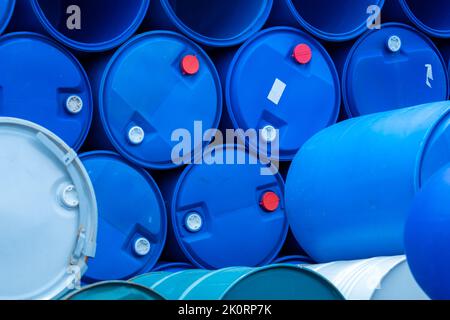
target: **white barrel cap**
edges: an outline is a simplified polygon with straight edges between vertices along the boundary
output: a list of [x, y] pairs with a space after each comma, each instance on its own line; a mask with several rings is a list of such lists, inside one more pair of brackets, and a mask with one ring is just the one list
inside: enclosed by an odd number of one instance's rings
[[195, 212], [192, 212], [188, 214], [185, 219], [185, 225], [188, 231], [195, 233], [200, 231], [202, 229], [203, 225], [203, 221], [202, 217], [199, 213]]
[[398, 52], [401, 48], [402, 44], [402, 42], [399, 36], [395, 35], [391, 35], [393, 36], [390, 36], [387, 42], [387, 46], [390, 51], [394, 53]]
[[97, 209], [94, 191], [88, 175], [76, 153], [59, 138], [44, 128], [27, 121], [11, 118], [0, 118], [0, 192], [3, 200], [0, 204], [0, 300], [37, 299], [52, 299], [61, 296], [78, 285], [81, 277], [86, 269], [86, 258], [94, 256], [97, 225]]

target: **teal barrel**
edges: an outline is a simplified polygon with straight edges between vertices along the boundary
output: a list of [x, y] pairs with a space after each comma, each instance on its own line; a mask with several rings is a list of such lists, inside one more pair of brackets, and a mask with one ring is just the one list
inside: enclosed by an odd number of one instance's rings
[[121, 281], [112, 281], [110, 282], [103, 282], [81, 288], [83, 289], [73, 292], [64, 298], [64, 300], [109, 300], [107, 301], [116, 300], [165, 300], [162, 296], [147, 287], [133, 283]]
[[168, 299], [175, 300], [344, 300], [343, 296], [328, 280], [313, 272], [290, 265], [273, 265], [260, 268], [249, 268], [233, 267], [215, 271], [197, 270], [189, 270], [167, 275], [159, 273], [155, 275], [149, 274], [133, 280], [150, 288]]

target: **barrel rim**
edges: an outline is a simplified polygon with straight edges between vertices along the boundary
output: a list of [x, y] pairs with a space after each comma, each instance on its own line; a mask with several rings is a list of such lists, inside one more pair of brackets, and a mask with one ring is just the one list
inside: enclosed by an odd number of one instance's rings
[[398, 0], [403, 11], [409, 20], [418, 28], [422, 31], [429, 35], [433, 37], [440, 38], [450, 38], [450, 27], [446, 30], [442, 30], [433, 28], [429, 26], [424, 23], [418, 18], [417, 17], [411, 9], [406, 0]]
[[[307, 33], [301, 30], [292, 27], [280, 26], [265, 29], [257, 33], [246, 41], [235, 53], [228, 69], [225, 82], [225, 97], [227, 112], [232, 123], [235, 128], [241, 128], [235, 116], [234, 105], [230, 102], [232, 101], [231, 90], [234, 74], [241, 57], [247, 49], [251, 48], [254, 43], [267, 36], [266, 34], [282, 32], [292, 32], [303, 37], [315, 45], [320, 52], [330, 68], [330, 72], [334, 80], [336, 99], [334, 107], [334, 112], [327, 125], [331, 125], [336, 123], [339, 117], [341, 102], [341, 86], [339, 76], [333, 60], [328, 52], [322, 44]], [[279, 157], [280, 161], [289, 161], [295, 158], [298, 151], [285, 154], [280, 151]], [[255, 146], [248, 145], [248, 141], [246, 141], [246, 145], [250, 150], [255, 151]], [[240, 139], [243, 140], [243, 133], [239, 131]]]
[[39, 21], [46, 31], [57, 40], [71, 48], [83, 52], [101, 52], [113, 49], [122, 44], [134, 34], [142, 23], [147, 14], [150, 3], [150, 0], [142, 0], [142, 3], [134, 20], [124, 31], [113, 39], [97, 43], [85, 43], [74, 40], [60, 33], [50, 22], [45, 15], [38, 2], [40, 0], [30, 0], [32, 8]]
[[[16, 0], [9, 0], [9, 1], [7, 4], [8, 6], [4, 16], [4, 20], [2, 22], [0, 19], [0, 34], [2, 34], [4, 32], [8, 25], [11, 19], [15, 9], [15, 4]], [[1, 19], [1, 15], [0, 17]]]
[[[197, 44], [184, 36], [176, 32], [164, 30], [156, 30], [140, 34], [132, 38], [120, 47], [109, 60], [103, 72], [99, 87], [98, 106], [100, 121], [108, 139], [116, 150], [126, 159], [131, 162], [145, 168], [159, 170], [165, 170], [178, 168], [183, 166], [183, 164], [175, 164], [170, 160], [165, 164], [157, 164], [137, 159], [134, 155], [129, 152], [127, 147], [123, 147], [121, 143], [117, 142], [112, 133], [105, 115], [105, 104], [104, 99], [106, 84], [110, 75], [110, 72], [113, 66], [122, 56], [127, 50], [137, 43], [150, 37], [161, 36], [165, 36], [172, 37], [193, 47], [202, 57], [207, 64], [215, 83], [217, 98], [217, 108], [216, 117], [213, 122], [213, 128], [218, 128], [221, 117], [223, 108], [223, 95], [221, 82], [216, 68], [208, 54]], [[195, 157], [194, 148], [192, 148], [192, 159]], [[209, 142], [204, 142], [203, 148], [209, 144]]]
[[[177, 221], [176, 213], [177, 199], [183, 184], [188, 174], [199, 165], [191, 164], [184, 168], [184, 169], [177, 179], [175, 187], [170, 200], [170, 213], [171, 221], [173, 221], [172, 226], [173, 232], [176, 242], [188, 260], [196, 267], [203, 269], [215, 269], [215, 267], [208, 265], [203, 265], [192, 255], [190, 250], [187, 249], [183, 240], [180, 234], [180, 229], [182, 228], [179, 224], [174, 222]], [[289, 227], [286, 211], [284, 208], [285, 223], [280, 241], [273, 252], [267, 255], [265, 259], [259, 265], [263, 265], [271, 262], [278, 254], [283, 246], [288, 234]], [[284, 194], [284, 181], [280, 173], [277, 173], [274, 177], [282, 188]], [[225, 145], [222, 147], [229, 148], [235, 148], [248, 154], [248, 150], [241, 146]]]
[[[79, 213], [80, 218], [78, 224], [83, 225], [86, 235], [84, 238], [80, 237], [75, 238], [74, 252], [78, 247], [82, 248], [79, 258], [69, 265], [80, 267], [82, 275], [86, 270], [87, 258], [95, 256], [95, 244], [97, 236], [97, 227], [98, 223], [97, 210], [97, 204], [94, 190], [89, 176], [80, 159], [75, 155], [73, 150], [61, 139], [47, 129], [39, 125], [29, 121], [17, 118], [5, 117], [0, 117], [0, 126], [7, 125], [11, 125], [20, 127], [26, 130], [32, 130], [42, 134], [54, 145], [54, 152], [58, 152], [65, 153], [67, 158], [70, 155], [74, 155], [74, 158], [68, 158], [71, 161], [67, 163], [67, 168], [72, 167], [75, 173], [68, 172], [69, 176], [73, 181], [78, 190], [85, 190], [86, 197], [89, 201], [89, 205], [85, 206], [86, 210], [82, 210], [82, 206], [80, 206]], [[69, 290], [70, 278], [74, 276], [67, 273], [65, 277], [58, 284], [54, 284], [46, 293], [38, 297], [32, 297], [35, 299], [51, 299], [65, 294]], [[79, 175], [80, 179], [74, 179], [74, 173]], [[78, 188], [81, 182], [85, 188]], [[61, 161], [68, 161], [61, 158]]]
[[[147, 263], [141, 265], [140, 269], [132, 273], [130, 276], [135, 276], [140, 272], [153, 268], [158, 261], [164, 249], [166, 243], [168, 230], [167, 211], [162, 194], [156, 182], [149, 172], [138, 166], [128, 161], [119, 154], [115, 152], [106, 150], [96, 150], [79, 154], [79, 158], [83, 164], [84, 160], [99, 158], [98, 157], [110, 158], [134, 170], [142, 176], [146, 181], [148, 185], [153, 191], [159, 203], [161, 211], [160, 212], [161, 224], [162, 228], [161, 241], [158, 245], [158, 249], [153, 258], [149, 259]], [[88, 276], [89, 270], [88, 270], [85, 277], [88, 283], [100, 281], [106, 281], [108, 280], [96, 279]], [[148, 208], [149, 212], [155, 212], [155, 208]]]
[[392, 22], [382, 24], [382, 25], [380, 30], [369, 30], [358, 39], [353, 45], [346, 57], [343, 69], [341, 78], [342, 94], [342, 99], [344, 106], [346, 114], [351, 118], [358, 117], [362, 115], [356, 110], [355, 110], [354, 106], [350, 106], [349, 99], [349, 91], [348, 93], [349, 84], [352, 80], [348, 78], [348, 72], [353, 58], [360, 45], [371, 35], [376, 32], [382, 31], [384, 28], [389, 27], [402, 28], [415, 33], [424, 40], [437, 55], [441, 63], [442, 68], [443, 68], [447, 85], [446, 86], [446, 96], [449, 97], [449, 82], [449, 74], [447, 71], [447, 65], [440, 51], [431, 39], [426, 35], [420, 31], [413, 27], [402, 23]]
[[87, 139], [92, 124], [93, 118], [94, 109], [93, 94], [92, 89], [89, 78], [84, 68], [80, 62], [71, 52], [61, 45], [52, 39], [41, 34], [32, 32], [24, 31], [14, 32], [6, 34], [0, 36], [0, 44], [5, 41], [17, 39], [21, 38], [34, 39], [42, 42], [48, 44], [48, 45], [57, 49], [60, 54], [64, 55], [71, 61], [73, 65], [79, 72], [81, 78], [83, 78], [86, 89], [86, 93], [89, 97], [89, 102], [84, 104], [89, 113], [87, 117], [88, 119], [84, 125], [82, 130], [75, 144], [71, 147], [75, 150], [79, 150]]
[[226, 39], [217, 39], [210, 37], [204, 36], [190, 28], [179, 18], [167, 0], [152, 0], [155, 1], [160, 1], [163, 9], [166, 14], [178, 30], [195, 41], [204, 45], [212, 47], [229, 47], [237, 45], [243, 42], [263, 28], [270, 15], [273, 5], [273, 0], [262, 0], [265, 2], [265, 6], [260, 11], [259, 15], [254, 19], [253, 23], [238, 35], [234, 37]]
[[[326, 41], [335, 42], [342, 42], [354, 39], [364, 33], [367, 28], [367, 20], [364, 20], [360, 26], [352, 30], [345, 33], [339, 34], [335, 34], [328, 32], [323, 31], [315, 27], [308, 22], [302, 17], [293, 4], [292, 0], [282, 0], [286, 3], [291, 13], [299, 24], [309, 32], [315, 36]], [[375, 0], [378, 1], [377, 5], [382, 9], [385, 3], [385, 0]]]
[[160, 300], [166, 300], [165, 298], [155, 291], [145, 286], [133, 282], [125, 281], [116, 280], [112, 281], [105, 281], [96, 283], [83, 287], [68, 294], [61, 299], [64, 300], [70, 300], [78, 295], [83, 293], [89, 290], [94, 289], [100, 287], [111, 285], [119, 287], [120, 286], [133, 288], [138, 289], [146, 294], [146, 295], [154, 297]]

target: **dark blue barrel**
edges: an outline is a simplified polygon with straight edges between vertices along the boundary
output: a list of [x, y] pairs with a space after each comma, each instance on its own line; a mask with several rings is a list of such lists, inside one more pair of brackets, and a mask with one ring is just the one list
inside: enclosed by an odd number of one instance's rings
[[170, 273], [182, 271], [192, 269], [194, 269], [194, 266], [188, 263], [182, 262], [158, 262], [154, 268], [153, 268], [152, 272], [170, 272]]
[[0, 34], [4, 31], [8, 24], [10, 20], [14, 10], [15, 2], [17, 0], [2, 0], [0, 3]]
[[32, 30], [36, 32], [46, 32], [65, 45], [78, 51], [93, 52], [106, 51], [117, 47], [133, 35], [141, 24], [147, 13], [150, 0], [94, 0], [17, 0], [17, 7], [11, 25], [11, 30]]
[[222, 47], [238, 45], [247, 39], [262, 28], [269, 16], [272, 6], [273, 0], [230, 0], [226, 1], [218, 0], [152, 0], [151, 4], [149, 25], [154, 28], [163, 28], [181, 32], [192, 39], [204, 45], [211, 47]]
[[[202, 164], [188, 166], [181, 175], [165, 176], [161, 180], [161, 187], [167, 203], [171, 225], [167, 242], [166, 255], [171, 260], [189, 262], [200, 268], [215, 269], [231, 266], [261, 266], [270, 263], [278, 254], [286, 237], [288, 226], [283, 202], [284, 184], [280, 174], [265, 175], [263, 170], [267, 166], [257, 162], [254, 156], [239, 147], [220, 145], [204, 151]], [[235, 162], [245, 157], [245, 162]], [[232, 165], [230, 159], [235, 159]]]
[[[324, 48], [314, 38], [299, 30], [287, 27], [277, 27], [262, 31], [250, 39], [234, 54], [228, 53], [218, 58], [218, 69], [224, 80], [228, 120], [226, 126], [245, 130], [254, 129], [260, 131], [260, 137], [268, 142], [272, 142], [278, 138], [280, 160], [292, 160], [303, 143], [320, 130], [336, 122], [341, 104], [339, 78], [332, 60]], [[258, 150], [258, 145], [249, 143], [251, 150]], [[242, 140], [245, 133], [241, 132]]]
[[84, 287], [79, 290], [73, 292], [65, 297], [64, 300], [106, 301], [118, 301], [133, 300], [137, 301], [150, 300], [164, 300], [164, 298], [153, 290], [135, 283], [124, 282], [120, 281], [113, 281], [109, 282], [103, 282]]
[[315, 36], [328, 41], [346, 41], [357, 37], [365, 31], [379, 13], [385, 1], [383, 0], [342, 0], [338, 1], [334, 0], [275, 0], [274, 5], [269, 22], [272, 25], [288, 25], [296, 27], [300, 26]]
[[[203, 130], [217, 127], [220, 120], [222, 108], [222, 97], [220, 81], [213, 63], [201, 48], [183, 36], [169, 31], [154, 31], [137, 36], [124, 45], [110, 58], [95, 63], [89, 68], [92, 83], [98, 94], [98, 115], [94, 124], [90, 144], [97, 149], [108, 149], [112, 146], [130, 161], [143, 167], [155, 169], [168, 169], [176, 167], [191, 159], [194, 152], [209, 142], [202, 141]], [[172, 154], [175, 146], [179, 143], [176, 132], [189, 133], [194, 137], [196, 123], [200, 126], [200, 139], [194, 140], [183, 154]]]
[[97, 151], [83, 154], [80, 157], [92, 181], [96, 195], [99, 213], [98, 233], [96, 257], [89, 261], [88, 270], [83, 280], [88, 283], [109, 280], [127, 280], [132, 277], [152, 269], [160, 257], [166, 238], [167, 220], [164, 202], [158, 187], [151, 177], [147, 172], [124, 161], [118, 154], [104, 151]]
[[286, 185], [286, 205], [289, 222], [296, 239], [309, 255], [317, 262], [360, 259], [378, 256], [400, 255], [404, 253], [404, 226], [415, 194], [433, 174], [450, 161], [449, 141], [450, 133], [450, 101], [442, 102], [355, 118], [342, 122], [319, 133], [304, 145], [291, 166]]
[[50, 130], [60, 137], [71, 147], [76, 150], [80, 148], [88, 133], [92, 119], [93, 107], [91, 90], [87, 75], [81, 65], [72, 54], [48, 38], [37, 34], [20, 32], [5, 35], [0, 38], [0, 61], [5, 62], [0, 65], [0, 116], [20, 118], [34, 122]]
[[448, 89], [449, 84], [447, 67], [439, 51], [430, 39], [412, 27], [403, 24], [389, 23], [382, 26], [380, 30], [369, 31], [357, 41], [347, 55], [335, 62], [339, 65], [343, 65], [342, 82], [343, 99], [347, 116], [352, 117], [439, 101], [446, 100], [449, 94]]
[[383, 19], [412, 23], [413, 24], [422, 31], [433, 37], [440, 38], [450, 38], [450, 2], [446, 0], [435, 0], [431, 1], [417, 0], [388, 0], [383, 8], [382, 15]]
[[[432, 299], [441, 300], [450, 300], [450, 254], [449, 250], [450, 242], [450, 164], [446, 167], [434, 175], [417, 196], [413, 205], [413, 208], [406, 225], [405, 238], [405, 245], [408, 262], [415, 278], [423, 289]], [[449, 134], [447, 137], [447, 147], [450, 146]]]

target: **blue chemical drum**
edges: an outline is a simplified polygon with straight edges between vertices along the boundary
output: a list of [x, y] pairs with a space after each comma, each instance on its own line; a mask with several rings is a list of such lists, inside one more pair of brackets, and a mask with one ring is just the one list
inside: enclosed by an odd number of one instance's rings
[[[292, 160], [302, 144], [320, 130], [336, 122], [341, 104], [339, 78], [332, 60], [324, 48], [310, 36], [303, 32], [292, 28], [278, 27], [262, 31], [245, 43], [234, 55], [226, 54], [218, 59], [219, 70], [225, 80], [225, 96], [230, 123], [225, 123], [225, 126], [243, 130], [254, 129], [258, 130], [262, 139], [268, 143], [275, 141], [278, 133], [280, 160]], [[251, 150], [258, 150], [258, 145], [250, 144]]]
[[408, 261], [415, 278], [428, 295], [433, 299], [438, 300], [446, 300], [450, 299], [450, 276], [448, 271], [450, 266], [450, 254], [448, 249], [450, 242], [450, 164], [434, 175], [417, 196], [410, 216], [406, 225], [405, 238], [405, 244]]
[[97, 210], [95, 194], [87, 172], [73, 150], [51, 132], [37, 125], [23, 120], [11, 118], [0, 118], [0, 191], [3, 199], [0, 203], [0, 300], [11, 300], [52, 299], [57, 298], [78, 285], [81, 277], [86, 270], [86, 261], [88, 257], [93, 257], [95, 253], [97, 222]]
[[152, 0], [151, 4], [149, 25], [153, 28], [158, 28], [169, 29], [181, 32], [190, 38], [200, 43], [209, 47], [222, 47], [238, 45], [247, 39], [262, 28], [269, 16], [272, 6], [273, 0], [230, 0], [226, 1], [216, 0]]
[[150, 0], [94, 0], [17, 0], [17, 7], [9, 29], [21, 31], [30, 30], [41, 33], [46, 32], [65, 45], [77, 51], [84, 52], [97, 52], [110, 50], [120, 45], [133, 35], [137, 30], [146, 16]]
[[342, 0], [338, 1], [332, 0], [275, 0], [274, 5], [269, 22], [272, 25], [288, 25], [296, 27], [300, 26], [317, 37], [329, 41], [343, 41], [350, 40], [357, 37], [368, 29], [368, 25], [372, 25], [374, 19], [378, 16], [385, 0]]
[[158, 262], [154, 268], [153, 268], [152, 272], [177, 272], [192, 269], [196, 268], [194, 266], [188, 263], [182, 262]]
[[422, 31], [433, 37], [440, 38], [450, 38], [450, 3], [446, 0], [434, 0], [429, 2], [421, 0], [389, 0], [383, 9], [382, 14], [383, 19], [412, 23], [413, 24]]
[[88, 283], [109, 280], [127, 280], [132, 277], [152, 269], [158, 260], [162, 251], [165, 242], [167, 226], [167, 218], [163, 199], [157, 185], [147, 172], [128, 163], [115, 153], [99, 151], [83, 154], [80, 157], [90, 176], [96, 193], [99, 213], [97, 249], [96, 257], [88, 263], [89, 268], [83, 280]]
[[8, 61], [0, 65], [0, 116], [20, 118], [34, 122], [50, 130], [60, 137], [73, 149], [78, 150], [82, 145], [88, 133], [91, 123], [93, 108], [91, 90], [87, 76], [83, 68], [73, 55], [46, 37], [32, 33], [12, 33], [0, 37], [0, 61]]
[[220, 145], [204, 151], [203, 164], [188, 166], [180, 175], [164, 176], [160, 184], [168, 206], [171, 224], [166, 251], [167, 259], [178, 261], [186, 261], [200, 268], [215, 269], [232, 266], [262, 266], [271, 262], [278, 254], [286, 237], [288, 226], [283, 202], [284, 184], [280, 174], [264, 175], [266, 166], [257, 162], [255, 158], [239, 147]]
[[165, 300], [159, 294], [146, 287], [140, 285], [127, 282], [115, 281], [105, 282], [92, 285], [83, 288], [70, 294], [63, 299], [65, 300], [110, 301], [118, 301], [133, 300], [137, 301], [150, 300]]
[[343, 300], [342, 296], [336, 288], [323, 277], [312, 271], [289, 265], [275, 265], [255, 269], [249, 268], [234, 267], [215, 271], [195, 270], [189, 270], [173, 274], [151, 274], [144, 276], [136, 281], [141, 284], [146, 286], [159, 293], [167, 299], [176, 300]]
[[[195, 150], [200, 149], [210, 141], [202, 141], [203, 131], [217, 127], [221, 116], [222, 106], [222, 97], [220, 81], [213, 63], [201, 48], [181, 35], [167, 31], [156, 31], [137, 36], [120, 48], [111, 59], [96, 62], [89, 67], [92, 82], [98, 93], [98, 106], [99, 112], [95, 122], [90, 143], [97, 149], [114, 147], [128, 160], [143, 167], [155, 169], [170, 169], [181, 165], [184, 161], [189, 162]], [[174, 147], [179, 144], [179, 137], [186, 133], [190, 134], [193, 141], [189, 141], [189, 145], [183, 154], [173, 154]], [[196, 123], [199, 128], [200, 139], [193, 139]]]
[[404, 226], [416, 192], [425, 184], [432, 175], [450, 161], [449, 141], [450, 131], [450, 102], [441, 102], [351, 119], [324, 130], [306, 143], [293, 162], [288, 177], [286, 187], [286, 205], [289, 222], [296, 239], [309, 255], [318, 262], [361, 259], [379, 256], [399, 255], [404, 253]]
[[14, 9], [16, 0], [4, 0], [0, 2], [0, 34], [5, 30], [12, 16]]
[[[368, 32], [356, 42], [346, 58], [342, 74], [342, 83], [343, 99], [347, 115], [352, 117], [439, 101], [446, 100], [449, 94], [448, 89], [449, 85], [447, 67], [439, 51], [430, 39], [411, 27], [406, 25], [394, 23], [383, 25], [381, 29]], [[338, 64], [344, 64], [341, 60]]]

